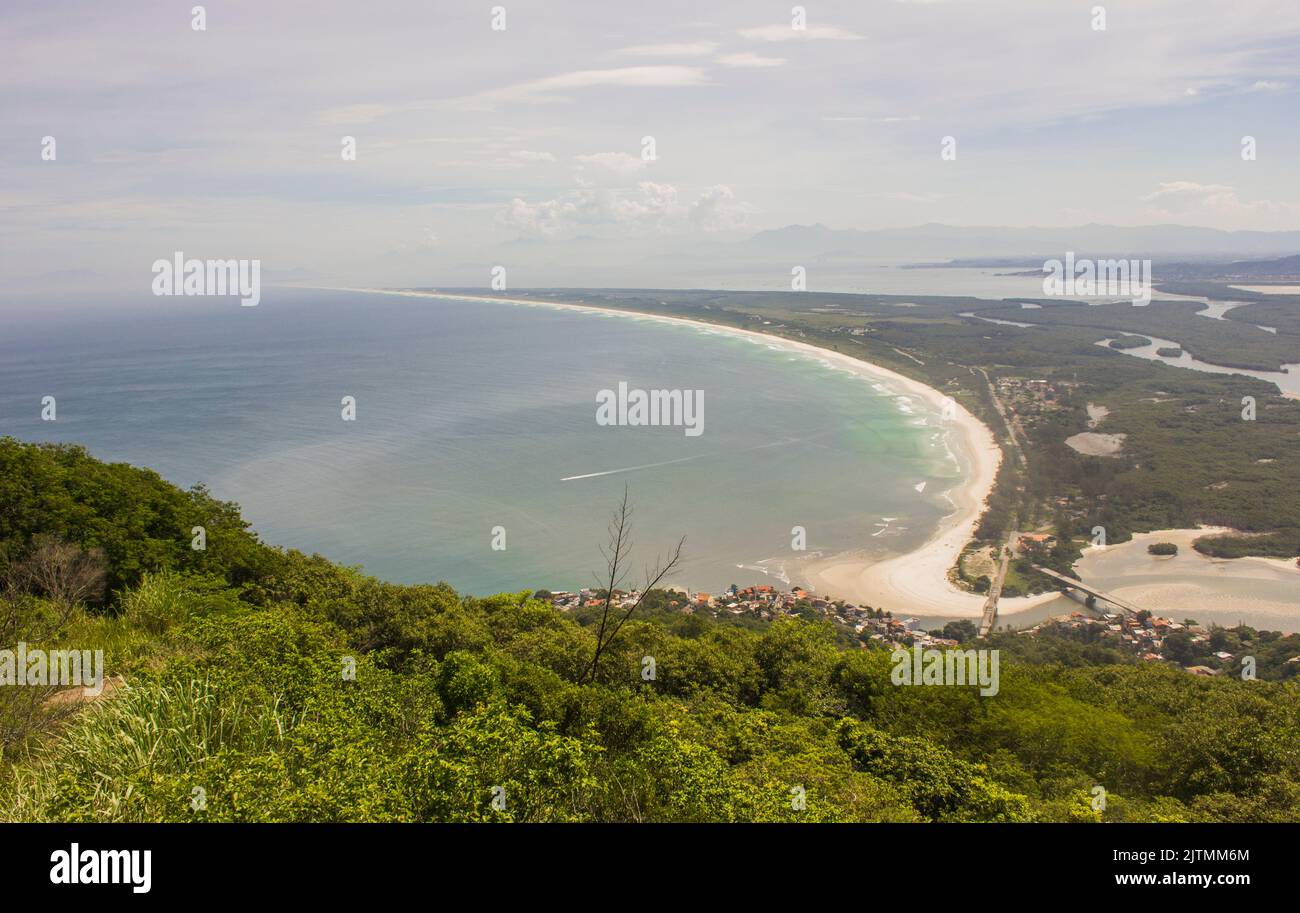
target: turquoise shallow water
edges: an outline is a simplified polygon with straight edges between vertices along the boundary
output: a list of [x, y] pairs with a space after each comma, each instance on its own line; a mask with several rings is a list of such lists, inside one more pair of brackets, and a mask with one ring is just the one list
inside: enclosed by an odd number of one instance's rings
[[[29, 317], [0, 340], [0, 432], [24, 439], [78, 441], [102, 458], [150, 466], [182, 486], [205, 481], [219, 497], [236, 500], [265, 540], [323, 554], [399, 582], [445, 580], [468, 592], [590, 585], [610, 512], [627, 484], [636, 509], [637, 568], [685, 534], [687, 559], [674, 582], [713, 591], [731, 583], [771, 581], [792, 557], [791, 527], [806, 527], [809, 553], [868, 547], [891, 552], [920, 544], [950, 507], [941, 493], [961, 478], [959, 469], [922, 404], [808, 358], [713, 331], [631, 318], [515, 305], [272, 288], [257, 308], [241, 308], [229, 300], [157, 299], [80, 316]], [[704, 391], [704, 432], [691, 438], [679, 427], [602, 427], [596, 423], [596, 393], [623, 381], [633, 388]], [[39, 421], [40, 400], [57, 397], [58, 421]], [[357, 421], [341, 420], [340, 399], [356, 397]], [[493, 527], [505, 527], [505, 551], [491, 549]], [[646, 467], [569, 481], [567, 477]]]

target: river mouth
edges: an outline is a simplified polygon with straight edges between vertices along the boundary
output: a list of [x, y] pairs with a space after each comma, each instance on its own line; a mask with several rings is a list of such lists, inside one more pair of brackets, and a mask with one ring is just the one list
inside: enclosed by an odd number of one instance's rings
[[[1293, 560], [1256, 558], [1216, 559], [1202, 555], [1191, 546], [1197, 538], [1227, 531], [1220, 529], [1198, 529], [1154, 531], [1135, 535], [1129, 542], [1086, 550], [1076, 566], [1082, 580], [1168, 619], [1181, 622], [1189, 617], [1203, 625], [1216, 624], [1227, 627], [1243, 624], [1263, 630], [1300, 631], [1300, 570]], [[1175, 556], [1152, 556], [1147, 549], [1153, 543], [1172, 543], [1179, 549]]]

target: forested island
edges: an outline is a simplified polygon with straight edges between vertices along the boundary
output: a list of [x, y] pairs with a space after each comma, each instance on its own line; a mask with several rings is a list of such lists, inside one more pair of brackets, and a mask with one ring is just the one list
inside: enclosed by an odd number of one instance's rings
[[1151, 345], [1151, 340], [1145, 337], [1136, 335], [1125, 335], [1112, 340], [1108, 344], [1111, 348], [1118, 349], [1125, 349], [1140, 348]]

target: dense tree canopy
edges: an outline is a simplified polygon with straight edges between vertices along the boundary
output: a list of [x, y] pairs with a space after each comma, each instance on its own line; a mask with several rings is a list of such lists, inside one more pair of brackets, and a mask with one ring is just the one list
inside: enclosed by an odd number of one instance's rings
[[[3, 547], [9, 568], [24, 561], [37, 533], [55, 534], [83, 549], [98, 548], [114, 586], [100, 605], [81, 605], [42, 627], [54, 613], [48, 597], [10, 587], [4, 596], [16, 639], [105, 651], [108, 672], [126, 683], [111, 695], [47, 720], [41, 708], [0, 703], [4, 756], [0, 789], [0, 817], [11, 820], [308, 821], [1085, 821], [1300, 820], [1300, 683], [1197, 678], [1170, 666], [1141, 666], [1087, 645], [1050, 640], [1051, 648], [1005, 634], [986, 645], [1003, 649], [1000, 692], [983, 698], [974, 687], [900, 687], [891, 683], [888, 651], [844, 647], [829, 627], [795, 618], [752, 630], [679, 613], [666, 594], [620, 631], [594, 679], [582, 679], [596, 641], [594, 630], [524, 591], [476, 599], [440, 585], [394, 586], [317, 557], [261, 545], [231, 506], [175, 489], [150, 472], [97, 463], [79, 449], [5, 443], [0, 447]], [[211, 531], [206, 554], [190, 555], [190, 527], [205, 520]], [[642, 678], [645, 656], [655, 658], [655, 677]]]

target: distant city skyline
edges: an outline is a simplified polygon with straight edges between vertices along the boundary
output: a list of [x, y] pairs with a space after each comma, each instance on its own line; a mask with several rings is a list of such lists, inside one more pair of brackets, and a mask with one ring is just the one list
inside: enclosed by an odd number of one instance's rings
[[[680, 250], [703, 250], [791, 224], [870, 230], [938, 223], [962, 226], [1183, 225], [1270, 231], [1300, 229], [1300, 129], [1294, 116], [1300, 87], [1300, 9], [1291, 0], [1155, 0], [1145, 4], [929, 0], [805, 4], [801, 30], [790, 4], [668, 2], [619, 10], [588, 2], [421, 3], [204, 4], [203, 30], [195, 30], [190, 4], [19, 1], [0, 12], [1, 83], [0, 259], [10, 295], [98, 287], [148, 290], [149, 264], [180, 249], [201, 257], [259, 258], [267, 281], [485, 284], [492, 264], [514, 266], [525, 284], [651, 282]], [[1254, 160], [1242, 156], [1246, 137], [1253, 138]], [[940, 156], [946, 136], [957, 156]]]

